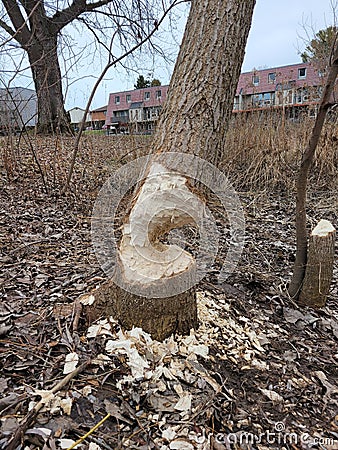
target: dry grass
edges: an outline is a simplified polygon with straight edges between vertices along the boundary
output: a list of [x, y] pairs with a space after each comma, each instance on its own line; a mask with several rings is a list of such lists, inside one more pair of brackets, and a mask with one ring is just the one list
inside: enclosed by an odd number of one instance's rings
[[[298, 122], [293, 122], [289, 120], [285, 120], [272, 114], [267, 114], [263, 117], [257, 113], [253, 113], [249, 116], [236, 116], [230, 125], [226, 141], [222, 169], [238, 188], [248, 190], [268, 190], [289, 191], [294, 189], [294, 185], [302, 155], [307, 145], [314, 121], [314, 119], [307, 117]], [[338, 121], [328, 121], [325, 126], [317, 149], [315, 162], [311, 172], [311, 183], [318, 189], [336, 189], [338, 174]]]
[[[268, 113], [263, 117], [256, 112], [249, 116], [239, 115], [233, 119], [230, 125], [224, 149], [224, 156], [221, 168], [238, 190], [244, 191], [289, 193], [294, 191], [295, 180], [303, 151], [306, 147], [313, 124], [313, 119], [307, 117], [299, 122], [292, 122]], [[26, 135], [20, 138], [14, 137], [0, 137], [0, 175], [3, 183], [14, 180], [25, 181], [39, 178], [43, 187], [55, 193], [60, 192], [65, 184], [72, 154], [74, 140], [70, 137], [55, 137], [44, 138]], [[151, 136], [109, 136], [92, 134], [83, 136], [76, 164], [72, 186], [72, 192], [77, 193], [84, 190], [94, 196], [107, 178], [115, 169], [135, 158], [148, 153], [151, 145]], [[321, 136], [314, 165], [311, 171], [311, 184], [316, 191], [337, 190], [338, 168], [338, 121], [330, 119], [326, 124]]]
[[[55, 193], [61, 192], [66, 183], [67, 176], [74, 147], [74, 138], [61, 136], [42, 137], [36, 136], [24, 135], [20, 137], [0, 137], [0, 184], [16, 181], [23, 183], [28, 181], [36, 186], [36, 180], [40, 183], [42, 189]], [[144, 136], [107, 136], [102, 135], [84, 135], [81, 140], [80, 149], [77, 156], [73, 178], [71, 185], [71, 191], [76, 194], [84, 190], [94, 195], [98, 188], [100, 188], [111, 172], [130, 160], [147, 153], [151, 140]]]

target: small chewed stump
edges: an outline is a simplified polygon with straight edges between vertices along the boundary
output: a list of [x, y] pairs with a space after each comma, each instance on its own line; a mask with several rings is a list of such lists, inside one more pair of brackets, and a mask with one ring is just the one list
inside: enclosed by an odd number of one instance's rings
[[335, 236], [336, 232], [332, 224], [329, 221], [322, 219], [312, 231], [309, 242], [307, 266], [302, 290], [299, 299], [300, 304], [319, 308], [325, 306], [327, 297], [329, 293], [330, 285], [332, 280], [334, 260], [335, 244]]

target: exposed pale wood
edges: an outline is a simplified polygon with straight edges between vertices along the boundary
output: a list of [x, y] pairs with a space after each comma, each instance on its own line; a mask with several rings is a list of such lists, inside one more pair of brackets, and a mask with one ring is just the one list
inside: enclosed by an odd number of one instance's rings
[[[95, 318], [102, 315], [113, 315], [126, 328], [141, 327], [159, 341], [174, 333], [189, 333], [190, 329], [197, 327], [197, 309], [194, 291], [189, 288], [195, 285], [196, 273], [196, 262], [193, 256], [179, 246], [163, 242], [163, 236], [171, 230], [189, 224], [196, 224], [204, 218], [205, 206], [198, 196], [189, 189], [186, 177], [171, 171], [158, 162], [153, 162], [143, 184], [140, 188], [123, 228], [113, 280], [115, 284], [105, 283], [99, 290], [92, 293], [95, 298], [95, 302], [92, 308], [88, 308], [88, 315], [94, 313]], [[88, 316], [90, 322], [93, 317]]]
[[302, 289], [299, 299], [299, 304], [315, 307], [321, 307], [325, 306], [327, 297], [329, 293], [330, 285], [332, 280], [334, 259], [335, 245], [335, 238], [336, 232], [332, 224], [326, 220], [321, 220], [313, 230], [310, 237], [309, 244], [307, 266]]
[[[153, 143], [154, 159], [158, 153], [173, 152], [192, 153], [217, 166], [221, 162], [224, 149], [225, 136], [231, 115], [234, 97], [244, 56], [247, 37], [250, 29], [255, 0], [200, 0], [192, 2], [184, 37], [169, 88], [169, 93], [159, 121]], [[137, 190], [131, 211], [126, 218], [120, 245], [115, 277], [118, 287], [107, 294], [110, 307], [125, 327], [140, 326], [158, 339], [162, 339], [174, 332], [185, 333], [197, 326], [196, 300], [189, 281], [195, 277], [195, 260], [186, 252], [177, 248], [163, 248], [159, 237], [169, 230], [191, 222], [183, 207], [172, 202], [172, 221], [165, 208], [155, 213], [150, 221], [143, 220], [141, 214], [132, 217], [138, 207], [146, 212], [152, 203], [141, 201], [142, 185]], [[165, 268], [166, 254], [179, 250], [180, 256], [171, 260]], [[187, 288], [174, 294], [172, 288], [176, 282], [186, 284]], [[193, 196], [181, 184], [183, 200], [192, 201]], [[162, 289], [166, 295], [144, 295], [149, 290], [159, 294]], [[147, 228], [149, 244], [143, 243]], [[155, 253], [162, 253], [159, 258], [155, 258]], [[196, 211], [200, 208], [196, 200]], [[169, 199], [169, 195], [164, 197], [165, 202]], [[159, 180], [159, 190], [163, 189]], [[131, 226], [138, 228], [132, 232]], [[101, 305], [108, 300], [102, 299]], [[177, 181], [173, 176], [173, 185]], [[138, 236], [139, 230], [144, 235]], [[121, 279], [126, 284], [121, 286]]]
[[174, 228], [179, 228], [188, 224], [193, 225], [197, 224], [199, 216], [203, 215], [205, 207], [202, 201], [190, 189], [187, 183], [187, 178], [169, 170], [161, 164], [155, 161], [151, 165], [147, 176], [137, 195], [136, 199], [123, 227], [122, 238], [119, 247], [119, 257], [122, 267], [122, 276], [130, 283], [140, 283], [147, 284], [159, 280], [172, 277], [191, 269], [194, 265], [194, 258], [179, 246], [162, 243], [163, 236]]

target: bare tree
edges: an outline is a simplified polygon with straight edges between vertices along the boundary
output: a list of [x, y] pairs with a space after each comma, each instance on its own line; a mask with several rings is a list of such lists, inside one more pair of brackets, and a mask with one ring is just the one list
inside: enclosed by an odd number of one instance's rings
[[222, 158], [224, 141], [232, 111], [234, 98], [244, 56], [247, 38], [251, 24], [253, 10], [255, 1], [251, 0], [242, 1], [230, 0], [221, 2], [216, 0], [200, 0], [193, 3], [182, 44], [169, 90], [169, 94], [160, 120], [155, 138], [155, 150], [170, 151], [192, 152], [196, 154], [217, 166]]
[[[16, 50], [18, 46], [27, 54], [38, 99], [38, 132], [48, 133], [58, 129], [65, 130], [68, 126], [68, 120], [64, 107], [64, 100], [62, 86], [62, 76], [59, 60], [59, 55], [62, 42], [65, 38], [65, 29], [73, 24], [78, 23], [87, 29], [94, 37], [110, 54], [112, 59], [116, 58], [111, 46], [112, 36], [116, 35], [119, 40], [119, 48], [125, 51], [127, 47], [138, 42], [153, 29], [157, 27], [157, 18], [161, 11], [167, 9], [166, 2], [131, 0], [124, 2], [118, 2], [114, 0], [100, 0], [92, 2], [88, 0], [75, 0], [70, 3], [66, 1], [55, 4], [42, 0], [37, 2], [33, 0], [2, 0], [3, 10], [0, 16], [0, 26], [7, 34], [8, 38], [2, 42], [2, 46], [7, 46], [8, 50]], [[13, 42], [17, 43], [16, 47]]]

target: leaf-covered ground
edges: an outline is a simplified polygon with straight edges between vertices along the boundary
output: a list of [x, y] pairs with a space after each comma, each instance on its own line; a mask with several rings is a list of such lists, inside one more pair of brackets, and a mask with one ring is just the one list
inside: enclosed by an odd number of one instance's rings
[[[298, 307], [288, 298], [286, 288], [291, 274], [294, 256], [294, 201], [291, 195], [262, 192], [241, 192], [240, 196], [246, 217], [246, 247], [236, 271], [225, 283], [217, 284], [217, 271], [224, 255], [221, 251], [216, 265], [197, 288], [200, 327], [188, 336], [175, 336], [159, 344], [141, 330], [124, 331], [113, 319], [99, 321], [88, 328], [81, 317], [77, 331], [73, 331], [73, 320], [77, 313], [75, 300], [105, 281], [105, 276], [97, 262], [91, 246], [90, 226], [93, 203], [99, 188], [112, 171], [124, 161], [125, 148], [112, 138], [102, 137], [83, 142], [71, 193], [61, 194], [71, 149], [66, 142], [34, 141], [34, 148], [39, 158], [41, 173], [37, 168], [30, 145], [8, 153], [6, 163], [1, 169], [0, 190], [1, 243], [0, 264], [1, 301], [0, 318], [1, 371], [0, 376], [0, 449], [69, 449], [79, 439], [90, 433], [77, 448], [86, 449], [290, 449], [338, 449], [338, 271], [335, 265], [331, 294], [326, 307], [320, 310]], [[308, 213], [309, 223], [313, 225], [321, 218], [329, 219], [338, 228], [337, 193], [321, 192], [310, 195]], [[221, 211], [216, 211], [218, 227], [226, 248], [227, 222]], [[133, 142], [134, 156], [144, 144]], [[12, 448], [16, 431], [19, 443]]]

